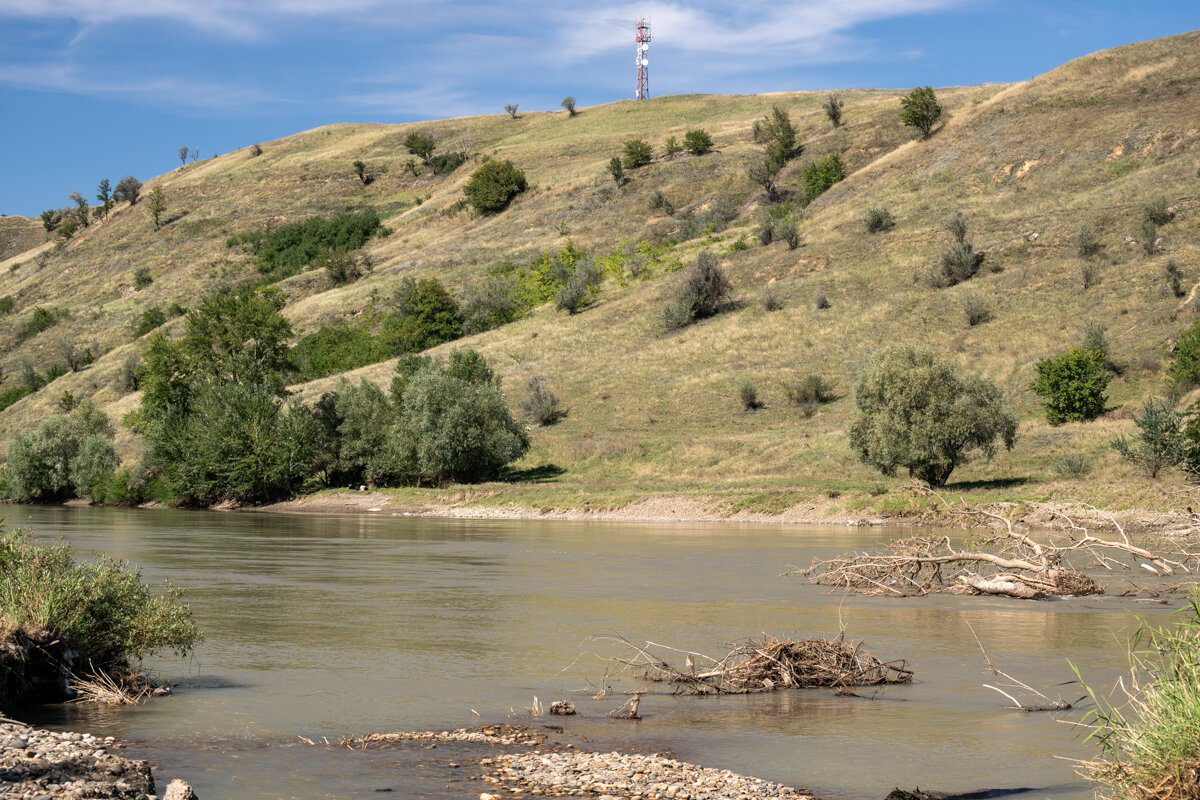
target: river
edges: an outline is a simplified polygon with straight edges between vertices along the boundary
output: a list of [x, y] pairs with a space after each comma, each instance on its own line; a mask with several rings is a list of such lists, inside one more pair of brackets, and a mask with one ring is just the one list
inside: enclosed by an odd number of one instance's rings
[[[304, 745], [299, 741], [389, 731], [440, 729], [504, 721], [565, 724], [568, 733], [606, 746], [668, 752], [682, 759], [802, 787], [831, 800], [882, 798], [894, 786], [952, 791], [1030, 787], [1021, 797], [1084, 800], [1093, 794], [1067, 761], [1095, 753], [1071, 721], [1080, 713], [1020, 714], [994, 691], [971, 628], [998, 667], [1053, 694], [1077, 700], [1071, 663], [1097, 684], [1108, 686], [1127, 666], [1123, 645], [1141, 613], [1161, 622], [1172, 608], [1105, 596], [1042, 602], [942, 596], [899, 600], [840, 596], [780, 572], [814, 558], [881, 544], [901, 529], [716, 524], [453, 520], [383, 516], [314, 516], [9, 506], [5, 524], [72, 541], [82, 555], [102, 551], [139, 564], [147, 581], [169, 580], [184, 591], [207, 638], [190, 660], [157, 657], [149, 664], [158, 676], [181, 683], [173, 696], [123, 710], [68, 705], [36, 709], [25, 718], [40, 725], [114, 735], [134, 742], [128, 755], [151, 760], [165, 777], [185, 777], [203, 798], [351, 798], [391, 790], [412, 798], [476, 798], [484, 786], [448, 764], [463, 755], [449, 747], [360, 752]], [[907, 658], [917, 682], [845, 699], [825, 689], [715, 698], [649, 695], [641, 703], [642, 721], [612, 720], [605, 715], [625, 698], [591, 699], [605, 673], [598, 634], [616, 634], [713, 654], [748, 636], [834, 637], [841, 626], [881, 659]], [[579, 717], [531, 719], [522, 713], [536, 695], [543, 703], [569, 696], [580, 710]], [[612, 683], [616, 690], [642, 688], [633, 679]]]

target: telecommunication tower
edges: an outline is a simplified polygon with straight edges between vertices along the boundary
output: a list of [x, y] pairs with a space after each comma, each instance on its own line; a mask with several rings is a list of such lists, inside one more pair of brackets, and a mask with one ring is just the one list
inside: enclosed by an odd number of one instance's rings
[[649, 98], [648, 81], [648, 63], [647, 52], [651, 38], [650, 25], [645, 18], [640, 18], [636, 27], [637, 33], [636, 37], [637, 47], [636, 61], [637, 77], [636, 99], [640, 100]]

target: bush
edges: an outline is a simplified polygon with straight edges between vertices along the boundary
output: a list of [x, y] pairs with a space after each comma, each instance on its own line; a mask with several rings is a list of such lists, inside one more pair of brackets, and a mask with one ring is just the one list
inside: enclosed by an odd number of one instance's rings
[[747, 177], [754, 183], [760, 186], [766, 194], [769, 202], [778, 202], [782, 197], [777, 185], [779, 177], [784, 163], [775, 159], [771, 154], [752, 160], [746, 170]]
[[623, 149], [622, 164], [625, 169], [635, 169], [650, 164], [653, 158], [653, 151], [651, 145], [643, 139], [632, 139], [624, 142]]
[[374, 177], [368, 172], [367, 165], [361, 160], [353, 160], [352, 165], [356, 176], [360, 181], [363, 186], [367, 186], [374, 181]]
[[772, 312], [780, 310], [784, 307], [784, 302], [775, 284], [771, 283], [765, 288], [761, 296], [761, 304], [764, 310], [768, 312]]
[[[0, 560], [5, 578], [0, 584], [0, 618], [8, 628], [42, 640], [47, 649], [56, 640], [77, 653], [76, 662], [118, 676], [128, 668], [130, 660], [168, 649], [185, 656], [203, 638], [192, 622], [190, 610], [167, 583], [161, 595], [153, 593], [141, 580], [140, 571], [107, 556], [76, 562], [70, 543], [39, 545], [24, 531], [0, 531]], [[3, 663], [3, 688], [13, 690], [27, 664]], [[64, 697], [40, 697], [59, 701]]]
[[354, 282], [369, 273], [373, 265], [369, 257], [365, 254], [357, 255], [344, 251], [330, 251], [320, 258], [320, 264], [334, 286], [343, 286]]
[[685, 271], [682, 282], [678, 286], [663, 313], [663, 321], [667, 330], [673, 330], [687, 326], [701, 319], [715, 315], [726, 308], [730, 301], [732, 286], [725, 272], [720, 266], [717, 258], [709, 251], [705, 250], [700, 252], [691, 266]]
[[984, 254], [975, 252], [971, 243], [954, 242], [942, 252], [938, 260], [929, 270], [927, 281], [932, 288], [945, 288], [970, 279], [977, 274], [985, 258]]
[[1160, 238], [1158, 234], [1158, 226], [1152, 221], [1147, 219], [1142, 222], [1135, 234], [1134, 238], [1139, 244], [1145, 254], [1149, 256], [1153, 255], [1158, 251], [1160, 243]]
[[1107, 400], [1104, 392], [1112, 376], [1105, 368], [1105, 357], [1100, 351], [1073, 348], [1055, 357], [1040, 360], [1035, 367], [1038, 377], [1029, 388], [1042, 398], [1047, 420], [1053, 425], [1059, 425], [1069, 421], [1088, 421], [1096, 418], [1104, 413]]
[[762, 408], [764, 404], [759, 400], [757, 389], [751, 380], [745, 378], [739, 386], [739, 399], [741, 407], [745, 411], [753, 411]]
[[29, 339], [50, 328], [57, 324], [63, 314], [37, 305], [34, 310], [22, 333], [22, 339]]
[[464, 289], [461, 306], [462, 324], [461, 330], [464, 336], [492, 329], [516, 320], [521, 316], [526, 307], [520, 300], [518, 283], [511, 275], [491, 275], [478, 282], [469, 284]]
[[402, 143], [406, 150], [411, 154], [416, 155], [422, 159], [427, 165], [430, 165], [432, 155], [436, 147], [436, 141], [430, 136], [413, 131], [406, 136]]
[[1157, 226], [1162, 226], [1171, 222], [1174, 218], [1174, 212], [1170, 211], [1167, 199], [1164, 197], [1160, 197], [1142, 206], [1142, 212], [1145, 220], [1152, 223]]
[[1094, 466], [1092, 462], [1084, 456], [1076, 454], [1067, 454], [1054, 463], [1052, 468], [1055, 473], [1064, 478], [1081, 479], [1090, 474]]
[[291, 350], [290, 355], [292, 366], [289, 376], [291, 382], [306, 382], [387, 360], [394, 355], [393, 349], [388, 341], [368, 328], [352, 327], [345, 322], [338, 322], [331, 325], [325, 325], [299, 339]]
[[802, 240], [798, 225], [794, 219], [786, 218], [775, 221], [772, 227], [772, 240], [783, 241], [787, 244], [789, 250], [794, 250], [798, 248]]
[[613, 156], [608, 163], [608, 170], [615, 183], [618, 187], [624, 185], [627, 179], [625, 175], [621, 159], [619, 156]]
[[559, 399], [548, 387], [543, 379], [539, 376], [533, 376], [526, 382], [526, 395], [518, 405], [527, 418], [537, 425], [544, 426], [552, 425], [567, 416], [567, 411], [561, 407]]
[[1200, 319], [1191, 326], [1181, 333], [1176, 341], [1171, 372], [1176, 383], [1182, 386], [1200, 384]]
[[11, 295], [0, 297], [0, 315], [9, 315], [15, 310], [15, 300]]
[[9, 497], [20, 502], [51, 502], [77, 497], [88, 497], [96, 481], [116, 465], [116, 454], [112, 444], [115, 431], [106, 415], [97, 409], [90, 399], [85, 399], [70, 413], [50, 417], [30, 433], [19, 437], [10, 444], [8, 452]]
[[1084, 351], [1097, 351], [1107, 360], [1109, 353], [1109, 343], [1106, 335], [1107, 327], [1101, 324], [1089, 322], [1085, 324], [1084, 335], [1081, 341], [1081, 346]]
[[324, 394], [314, 407], [314, 418], [322, 433], [317, 453], [316, 467], [323, 474], [325, 485], [367, 484], [372, 486], [406, 476], [394, 473], [385, 456], [387, 433], [394, 420], [394, 409], [388, 398], [378, 385], [364, 379], [355, 384], [342, 380], [334, 392]]
[[674, 206], [661, 190], [655, 190], [651, 195], [648, 201], [648, 207], [652, 210], [661, 210], [668, 216], [672, 216], [675, 210]]
[[822, 310], [830, 308], [830, 304], [825, 292], [818, 292], [814, 299], [814, 308], [818, 310]]
[[840, 127], [842, 119], [842, 110], [844, 106], [843, 102], [836, 93], [832, 93], [827, 96], [822, 108], [827, 117], [835, 129]]
[[125, 175], [118, 183], [113, 192], [113, 196], [114, 200], [128, 202], [132, 205], [136, 204], [139, 197], [142, 183], [132, 175]]
[[252, 157], [257, 157], [262, 155], [263, 151], [261, 145], [256, 143], [249, 148], [249, 155]]
[[669, 136], [664, 143], [664, 154], [668, 157], [672, 157], [683, 150], [683, 146], [679, 144], [678, 139], [674, 136]]
[[[440, 483], [450, 478], [464, 483], [496, 477], [501, 468], [524, 455], [529, 447], [529, 440], [523, 426], [514, 421], [499, 387], [499, 381], [476, 350], [453, 351], [446, 368], [428, 359], [408, 375], [400, 374], [401, 381], [393, 386], [393, 396], [399, 388], [399, 420], [389, 433], [389, 446], [397, 461], [410, 464], [425, 479]], [[412, 364], [402, 364], [397, 369], [412, 369]]]
[[973, 294], [966, 294], [961, 297], [960, 301], [966, 323], [970, 328], [991, 320], [993, 316], [992, 304], [981, 296]]
[[980, 377], [960, 375], [955, 365], [936, 356], [929, 348], [890, 344], [872, 355], [855, 384], [857, 413], [849, 429], [849, 443], [861, 461], [880, 470], [884, 475], [892, 475], [901, 467], [908, 469], [909, 474], [934, 486], [944, 486], [955, 467], [966, 462], [976, 449], [990, 458], [995, 453], [997, 440], [1010, 450], [1015, 442], [1018, 424], [996, 385]]
[[788, 113], [777, 105], [773, 105], [770, 113], [757, 124], [756, 142], [760, 137], [767, 147], [767, 159], [773, 162], [780, 167], [803, 153], [804, 145], [797, 142], [797, 135]]
[[463, 321], [458, 303], [436, 278], [415, 280], [410, 277], [405, 279], [394, 295], [395, 315], [385, 323], [382, 336], [388, 343], [388, 357], [410, 352], [419, 352], [457, 338], [461, 335]]
[[680, 216], [679, 229], [675, 237], [678, 242], [687, 241], [696, 237], [710, 235], [724, 230], [738, 215], [738, 207], [734, 198], [729, 195], [721, 193], [713, 196], [704, 209], [690, 210]]
[[844, 164], [839, 154], [833, 153], [824, 158], [815, 160], [805, 165], [802, 175], [802, 180], [805, 191], [805, 202], [810, 203], [836, 183], [843, 180], [846, 176]]
[[783, 388], [788, 404], [809, 410], [818, 405], [829, 403], [836, 399], [834, 386], [822, 377], [814, 374], [807, 374], [783, 383]]
[[252, 233], [231, 237], [228, 244], [246, 246], [256, 256], [258, 271], [278, 279], [296, 274], [310, 264], [332, 252], [346, 252], [360, 249], [379, 230], [381, 223], [378, 213], [372, 210], [358, 212], [346, 212], [328, 218], [314, 217], [264, 233]]
[[886, 207], [873, 207], [868, 209], [864, 218], [864, 225], [867, 232], [872, 234], [890, 230], [895, 224], [894, 218]]
[[139, 291], [148, 287], [154, 282], [148, 267], [140, 267], [135, 270], [134, 277], [134, 283], [135, 289]]
[[940, 118], [942, 111], [932, 87], [927, 86], [914, 89], [907, 95], [901, 99], [901, 111], [900, 118], [905, 126], [919, 129], [925, 139], [929, 137], [933, 127]]
[[135, 353], [130, 353], [123, 362], [116, 381], [116, 387], [119, 397], [139, 390], [139, 379], [140, 357]]
[[517, 112], [520, 104], [505, 104], [504, 109], [509, 114], [512, 119], [517, 119]]
[[685, 133], [683, 146], [691, 153], [698, 156], [706, 153], [712, 150], [713, 146], [713, 141], [710, 135], [704, 129], [690, 129]]
[[1074, 241], [1075, 247], [1079, 256], [1085, 258], [1089, 258], [1099, 253], [1103, 247], [1092, 228], [1088, 223], [1081, 223], [1077, 228], [1074, 237]]
[[511, 161], [502, 161], [489, 160], [476, 169], [464, 187], [464, 192], [469, 203], [481, 214], [493, 214], [502, 211], [515, 196], [527, 188], [526, 175], [514, 166]]
[[1098, 264], [1090, 263], [1081, 263], [1079, 269], [1079, 274], [1081, 286], [1085, 291], [1099, 283], [1101, 275], [1101, 270]]
[[1174, 259], [1169, 259], [1164, 267], [1163, 275], [1168, 288], [1172, 295], [1177, 298], [1184, 297], [1187, 293], [1182, 284], [1183, 278], [1182, 273], [1177, 263]]
[[167, 321], [166, 316], [162, 309], [156, 305], [143, 311], [134, 331], [134, 337], [141, 337], [163, 325]]
[[1144, 470], [1152, 478], [1156, 478], [1163, 468], [1185, 466], [1195, 464], [1195, 452], [1183, 430], [1183, 418], [1175, 409], [1174, 402], [1147, 397], [1144, 403], [1142, 415], [1133, 414], [1133, 420], [1139, 431], [1132, 439], [1122, 435], [1113, 439], [1110, 446], [1124, 459]]
[[450, 152], [436, 155], [431, 158], [429, 163], [431, 168], [435, 174], [444, 175], [448, 175], [456, 170], [470, 158], [466, 152]]

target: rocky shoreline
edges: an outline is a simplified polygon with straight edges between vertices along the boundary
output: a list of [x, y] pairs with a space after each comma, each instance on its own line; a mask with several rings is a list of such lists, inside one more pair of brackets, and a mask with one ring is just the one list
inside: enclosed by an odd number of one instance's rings
[[47, 731], [7, 722], [0, 724], [0, 798], [7, 800], [70, 800], [76, 798], [112, 798], [134, 800], [143, 795], [154, 796], [154, 782], [149, 762], [127, 759], [112, 752], [125, 748], [111, 737], [98, 738], [88, 734]]

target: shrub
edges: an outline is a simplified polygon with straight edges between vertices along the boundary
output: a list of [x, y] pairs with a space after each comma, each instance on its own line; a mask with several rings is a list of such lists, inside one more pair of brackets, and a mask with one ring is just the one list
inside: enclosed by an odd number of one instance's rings
[[835, 129], [840, 127], [842, 119], [842, 110], [844, 106], [843, 102], [836, 93], [832, 93], [827, 96], [822, 108], [827, 117]]
[[1055, 473], [1064, 478], [1081, 479], [1090, 474], [1094, 466], [1090, 460], [1080, 454], [1067, 454], [1054, 463], [1052, 468]]
[[891, 476], [901, 467], [906, 468], [912, 476], [936, 486], [944, 486], [953, 470], [978, 450], [990, 458], [996, 450], [997, 440], [1010, 450], [1015, 442], [1018, 422], [1005, 403], [998, 386], [980, 377], [960, 374], [953, 364], [936, 356], [931, 349], [906, 345], [889, 345], [872, 354], [855, 385], [857, 413], [849, 428], [849, 443], [861, 461]]
[[738, 216], [738, 207], [736, 201], [729, 194], [715, 194], [704, 209], [689, 210], [679, 217], [679, 229], [674, 238], [679, 242], [686, 241], [701, 236], [705, 236], [722, 231]]
[[118, 201], [128, 202], [132, 205], [136, 204], [139, 197], [142, 183], [132, 175], [125, 175], [118, 183], [113, 193], [113, 198]]
[[510, 116], [513, 119], [517, 119], [517, 112], [520, 104], [513, 104], [505, 104], [504, 109]]
[[143, 311], [135, 328], [134, 333], [134, 337], [141, 337], [163, 325], [167, 321], [166, 316], [161, 308], [162, 307], [154, 306]]
[[539, 376], [533, 376], [526, 382], [526, 394], [518, 405], [527, 418], [537, 425], [544, 426], [552, 425], [566, 416], [568, 412], [561, 406], [559, 399], [548, 387], [543, 379]]
[[1079, 269], [1079, 274], [1081, 285], [1085, 291], [1100, 282], [1101, 270], [1098, 264], [1090, 263], [1081, 263]]
[[503, 210], [515, 196], [527, 188], [526, 175], [514, 166], [511, 161], [502, 161], [490, 160], [477, 168], [465, 185], [463, 190], [469, 203], [481, 214], [494, 214]]
[[383, 337], [388, 343], [388, 357], [409, 352], [418, 352], [458, 338], [461, 333], [463, 322], [459, 304], [435, 277], [415, 280], [410, 277], [405, 279], [394, 295], [395, 315], [385, 323]]
[[754, 183], [760, 186], [766, 194], [769, 202], [777, 202], [782, 198], [777, 185], [780, 174], [782, 170], [783, 163], [768, 154], [752, 161], [746, 169], [747, 177]]
[[468, 335], [498, 327], [518, 319], [526, 308], [519, 299], [519, 288], [515, 279], [509, 275], [490, 275], [482, 280], [468, 285], [464, 289], [461, 306], [462, 324], [462, 334]]
[[116, 454], [111, 443], [116, 432], [108, 419], [89, 399], [85, 399], [70, 413], [50, 417], [30, 433], [19, 437], [10, 444], [8, 452], [9, 497], [20, 502], [47, 502], [90, 495], [92, 487], [101, 475], [112, 470], [116, 463]]
[[683, 146], [679, 144], [678, 139], [674, 136], [669, 136], [664, 143], [664, 152], [666, 156], [671, 157], [683, 150]]
[[772, 239], [784, 241], [787, 245], [789, 250], [797, 249], [802, 240], [798, 225], [794, 219], [788, 218], [783, 218], [775, 221], [772, 228]]
[[1182, 386], [1200, 384], [1200, 319], [1191, 326], [1181, 333], [1176, 341], [1171, 372], [1176, 383]]
[[713, 141], [711, 137], [705, 130], [697, 128], [688, 130], [685, 134], [683, 146], [691, 153], [698, 156], [706, 153], [712, 150], [713, 146]]
[[562, 108], [566, 109], [570, 117], [575, 117], [578, 113], [576, 109], [576, 99], [572, 96], [566, 96], [560, 104]]
[[1194, 452], [1183, 430], [1183, 418], [1175, 409], [1174, 402], [1147, 397], [1144, 402], [1142, 415], [1133, 414], [1133, 420], [1138, 429], [1137, 434], [1131, 439], [1123, 435], [1112, 439], [1111, 446], [1124, 459], [1144, 470], [1153, 479], [1166, 467], [1185, 466], [1195, 461]]
[[614, 182], [618, 187], [624, 185], [627, 179], [625, 175], [621, 159], [619, 156], [613, 156], [608, 163], [608, 170]]
[[1084, 333], [1081, 342], [1081, 346], [1084, 351], [1097, 351], [1107, 360], [1109, 353], [1109, 343], [1106, 335], [1107, 327], [1101, 324], [1089, 322], [1085, 324]]
[[402, 143], [406, 150], [411, 154], [416, 155], [422, 159], [428, 167], [431, 163], [431, 158], [436, 146], [435, 140], [430, 136], [413, 131], [406, 136]]
[[135, 270], [134, 277], [134, 285], [136, 290], [141, 290], [146, 288], [152, 284], [153, 280], [148, 267], [140, 267]]
[[1088, 223], [1080, 223], [1076, 230], [1074, 237], [1074, 241], [1075, 247], [1079, 256], [1085, 258], [1089, 258], [1099, 253], [1103, 247], [1092, 228]]
[[894, 217], [886, 207], [873, 207], [868, 209], [864, 218], [864, 225], [868, 233], [877, 233], [889, 230], [895, 225]]
[[839, 154], [833, 153], [824, 158], [815, 160], [805, 165], [802, 175], [806, 203], [811, 202], [834, 184], [844, 179], [846, 175], [844, 164]]
[[33, 311], [30, 319], [27, 323], [22, 334], [22, 339], [29, 339], [57, 324], [63, 314], [50, 310], [40, 306], [36, 306]]
[[814, 308], [818, 310], [822, 310], [830, 308], [830, 303], [825, 292], [818, 292], [814, 299]]
[[653, 158], [653, 151], [651, 145], [643, 139], [632, 139], [624, 142], [623, 149], [622, 164], [625, 169], [635, 169], [650, 164]]
[[443, 175], [447, 175], [458, 169], [461, 165], [467, 161], [469, 157], [467, 153], [463, 152], [451, 152], [434, 155], [430, 161], [430, 166], [435, 174]]
[[374, 178], [368, 171], [367, 166], [362, 160], [356, 160], [351, 163], [357, 177], [363, 186], [366, 186], [373, 182]]
[[334, 286], [343, 286], [354, 282], [369, 273], [373, 265], [369, 257], [364, 254], [356, 255], [347, 251], [328, 251], [321, 257], [319, 262]]
[[[1163, 276], [1169, 290], [1173, 296], [1177, 298], [1185, 296], [1187, 293], [1182, 284], [1183, 278], [1182, 273], [1177, 263], [1174, 259], [1169, 259], [1164, 267]], [[0, 313], [3, 313], [1, 308]]]
[[341, 381], [334, 392], [324, 394], [314, 407], [314, 417], [321, 432], [316, 465], [327, 485], [337, 485], [366, 483], [373, 486], [379, 483], [405, 477], [393, 471], [385, 456], [387, 433], [394, 420], [394, 410], [388, 398], [378, 385], [364, 379], [357, 384]]
[[139, 390], [139, 379], [140, 357], [135, 353], [130, 353], [123, 362], [116, 381], [116, 387], [119, 397]]
[[1134, 238], [1139, 244], [1146, 255], [1153, 255], [1158, 251], [1160, 243], [1160, 238], [1158, 234], [1158, 226], [1152, 221], [1147, 219], [1142, 222], [1137, 231]]
[[[394, 395], [399, 388], [399, 420], [389, 433], [389, 447], [399, 461], [411, 464], [418, 474], [429, 480], [440, 482], [450, 479], [467, 483], [495, 477], [503, 466], [523, 456], [529, 447], [529, 440], [523, 426], [514, 421], [499, 387], [499, 381], [476, 350], [453, 351], [445, 368], [433, 361], [422, 362], [410, 375], [400, 374], [401, 382], [393, 388]], [[412, 369], [412, 364], [400, 364], [397, 369]]]
[[165, 193], [161, 185], [156, 185], [151, 191], [148, 197], [148, 208], [154, 222], [156, 231], [161, 227], [162, 220], [162, 216], [165, 212], [167, 207]]
[[784, 307], [784, 302], [775, 284], [772, 283], [767, 286], [762, 293], [760, 302], [764, 310], [768, 312], [772, 312], [780, 310]]
[[1105, 357], [1100, 351], [1073, 348], [1055, 357], [1040, 360], [1035, 367], [1038, 377], [1029, 388], [1042, 398], [1047, 420], [1053, 425], [1058, 425], [1071, 421], [1088, 421], [1098, 417], [1104, 413], [1107, 400], [1104, 392], [1112, 377], [1105, 367]]
[[[24, 531], [1, 531], [0, 536], [0, 559], [6, 579], [0, 583], [0, 618], [9, 626], [41, 640], [47, 648], [56, 640], [77, 653], [76, 662], [118, 676], [129, 668], [129, 661], [167, 649], [184, 656], [203, 638], [192, 622], [191, 613], [168, 583], [159, 596], [141, 581], [140, 571], [107, 556], [75, 561], [70, 543], [39, 545]], [[20, 674], [31, 665], [5, 661], [1, 686], [11, 691], [22, 677], [50, 678]], [[54, 692], [61, 685], [58, 681], [46, 680]], [[39, 697], [58, 701], [64, 697]]]
[[15, 300], [11, 295], [0, 297], [0, 315], [9, 315], [15, 310]]
[[797, 142], [797, 135], [788, 113], [777, 105], [773, 105], [770, 113], [759, 123], [758, 134], [766, 145], [768, 159], [781, 166], [802, 154], [804, 146]]
[[925, 139], [929, 137], [933, 127], [940, 118], [942, 111], [932, 87], [927, 86], [914, 89], [907, 95], [901, 99], [901, 107], [900, 119], [905, 126], [919, 129]]
[[739, 386], [739, 399], [741, 406], [744, 411], [753, 411], [762, 408], [764, 404], [759, 400], [757, 389], [751, 380], [745, 378]]
[[277, 279], [293, 275], [330, 252], [342, 252], [356, 250], [365, 245], [381, 226], [380, 216], [373, 210], [358, 212], [344, 212], [331, 217], [313, 217], [263, 233], [249, 233], [231, 237], [227, 244], [231, 246], [241, 244], [255, 254], [258, 271]]
[[788, 403], [806, 410], [810, 410], [818, 405], [829, 403], [836, 399], [834, 386], [822, 377], [815, 374], [807, 374], [783, 383], [783, 389]]
[[661, 210], [670, 217], [674, 214], [675, 208], [671, 202], [661, 190], [655, 190], [651, 195], [648, 201], [648, 207], [652, 210]]
[[959, 298], [966, 323], [970, 328], [991, 320], [993, 316], [993, 311], [991, 303], [981, 296], [974, 294], [966, 294]]
[[330, 325], [325, 325], [299, 339], [289, 352], [292, 365], [289, 375], [292, 382], [306, 382], [386, 360], [394, 355], [394, 344], [377, 335], [370, 328], [352, 327], [343, 321]]
[[732, 286], [724, 270], [720, 267], [717, 257], [707, 250], [703, 250], [685, 272], [683, 278], [663, 312], [663, 321], [667, 330], [674, 330], [689, 325], [698, 320], [712, 316], [725, 309], [730, 301]]
[[954, 242], [942, 252], [937, 262], [930, 268], [927, 281], [932, 288], [945, 288], [970, 279], [978, 272], [984, 260], [984, 254], [975, 252], [971, 243]]
[[256, 143], [249, 148], [249, 155], [252, 157], [257, 157], [262, 155], [263, 151], [261, 145]]
[[1174, 213], [1170, 211], [1167, 199], [1162, 196], [1144, 205], [1142, 209], [1144, 220], [1152, 223], [1157, 226], [1162, 226], [1167, 224], [1174, 219]]

